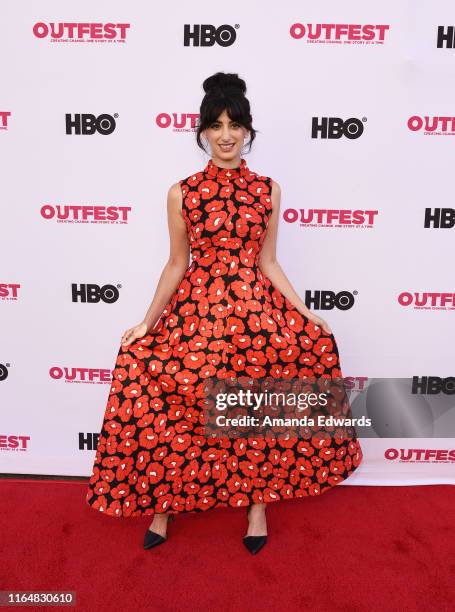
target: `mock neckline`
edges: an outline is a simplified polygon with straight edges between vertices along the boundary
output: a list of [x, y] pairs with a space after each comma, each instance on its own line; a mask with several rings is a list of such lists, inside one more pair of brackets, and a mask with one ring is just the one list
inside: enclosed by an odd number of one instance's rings
[[237, 178], [244, 175], [250, 173], [246, 163], [246, 159], [242, 158], [241, 159], [240, 165], [234, 168], [226, 168], [216, 165], [213, 161], [211, 157], [207, 163], [204, 172], [214, 178], [226, 179], [230, 179]]

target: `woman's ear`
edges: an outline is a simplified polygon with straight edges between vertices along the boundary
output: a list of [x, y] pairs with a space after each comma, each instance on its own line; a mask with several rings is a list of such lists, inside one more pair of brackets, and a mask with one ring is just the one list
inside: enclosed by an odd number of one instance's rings
[[203, 130], [201, 133], [201, 140], [206, 148], [209, 147], [209, 142], [206, 135], [206, 130]]

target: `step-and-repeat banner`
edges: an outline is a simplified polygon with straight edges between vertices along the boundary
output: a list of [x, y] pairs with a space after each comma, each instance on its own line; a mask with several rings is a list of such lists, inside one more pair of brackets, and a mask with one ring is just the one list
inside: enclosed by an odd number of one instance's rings
[[[204, 167], [209, 157], [196, 147], [195, 131], [205, 78], [217, 71], [234, 72], [246, 81], [257, 135], [252, 152], [244, 155], [250, 168], [279, 182], [282, 192], [278, 247], [280, 265], [307, 306], [328, 321], [338, 342], [342, 370], [352, 389], [360, 392], [371, 377], [412, 379], [416, 401], [430, 404], [433, 397], [450, 399], [453, 388], [453, 364], [455, 292], [452, 275], [455, 215], [452, 199], [455, 122], [455, 17], [452, 2], [414, 3], [407, 0], [323, 2], [289, 0], [284, 3], [232, 0], [227, 5], [210, 2], [132, 3], [82, 0], [69, 4], [50, 0], [18, 2], [4, 0], [0, 6], [2, 66], [0, 104], [1, 223], [0, 309], [1, 317], [0, 374], [0, 473], [89, 476], [122, 332], [143, 320], [169, 253], [166, 201], [169, 186]], [[403, 437], [368, 436], [363, 439], [364, 463], [345, 484], [384, 485], [455, 483], [453, 429], [448, 425], [437, 439], [430, 419], [424, 435], [412, 429], [414, 403], [405, 406], [391, 394], [384, 406], [402, 424]], [[447, 419], [449, 408], [437, 415]]]

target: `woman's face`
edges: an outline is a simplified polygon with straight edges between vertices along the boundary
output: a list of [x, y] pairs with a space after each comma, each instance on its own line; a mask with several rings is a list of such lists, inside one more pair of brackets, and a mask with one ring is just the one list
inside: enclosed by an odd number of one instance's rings
[[210, 146], [213, 158], [217, 158], [223, 161], [227, 161], [236, 160], [241, 157], [241, 149], [248, 134], [248, 130], [238, 123], [231, 120], [225, 109], [219, 116], [217, 120], [208, 127], [204, 132]]

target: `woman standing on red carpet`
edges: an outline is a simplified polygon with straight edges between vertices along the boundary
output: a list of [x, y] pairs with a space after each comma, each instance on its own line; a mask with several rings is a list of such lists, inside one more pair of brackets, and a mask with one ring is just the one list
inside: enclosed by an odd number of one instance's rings
[[177, 182], [169, 188], [167, 205], [171, 255], [160, 277], [155, 296], [142, 322], [124, 332], [116, 363], [87, 495], [87, 503], [95, 509], [115, 517], [149, 516], [154, 518], [145, 535], [144, 548], [151, 548], [166, 541], [168, 517], [183, 512], [199, 512], [218, 507], [247, 508], [248, 530], [242, 542], [253, 555], [267, 543], [266, 507], [269, 502], [322, 494], [350, 476], [362, 461], [362, 451], [355, 434], [349, 438], [308, 436], [286, 440], [251, 437], [239, 439], [213, 439], [204, 435], [203, 405], [205, 381], [211, 377], [235, 379], [239, 377], [288, 379], [312, 377], [333, 378], [342, 377], [337, 344], [327, 323], [308, 309], [288, 281], [275, 257], [281, 187], [269, 177], [250, 170], [240, 154], [248, 137], [250, 150], [255, 136], [245, 82], [235, 74], [216, 73], [204, 81], [205, 95], [201, 103], [197, 142], [204, 151], [203, 138], [212, 154], [204, 168]]

